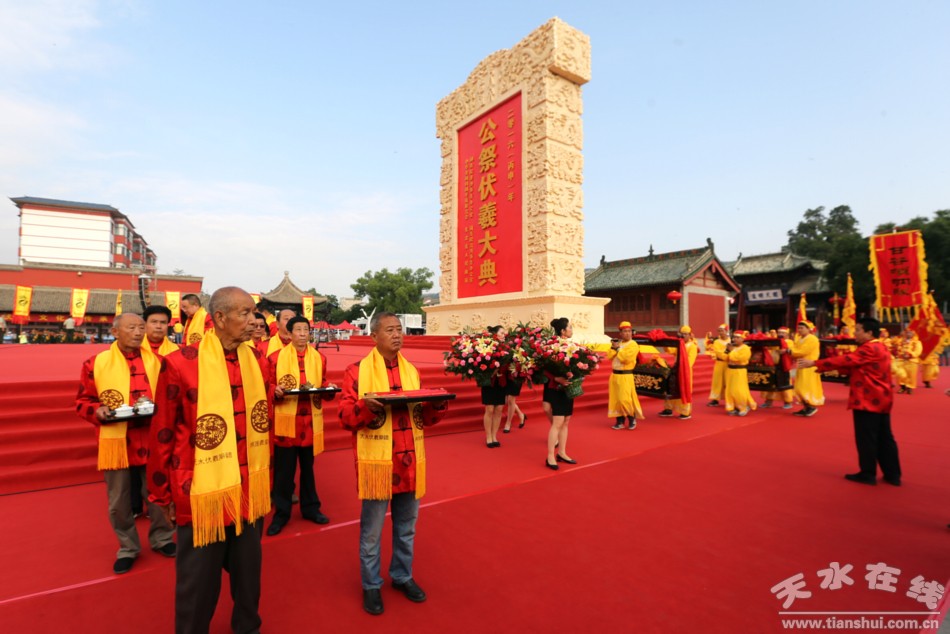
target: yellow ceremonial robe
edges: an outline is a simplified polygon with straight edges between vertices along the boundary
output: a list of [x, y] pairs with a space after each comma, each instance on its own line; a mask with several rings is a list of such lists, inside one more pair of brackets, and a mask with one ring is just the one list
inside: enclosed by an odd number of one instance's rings
[[710, 401], [719, 401], [724, 398], [726, 378], [726, 361], [720, 359], [719, 355], [725, 353], [725, 348], [728, 343], [728, 339], [717, 338], [712, 342], [711, 350], [707, 350], [707, 354], [710, 354], [715, 361], [709, 398]]
[[[665, 408], [672, 410], [674, 415], [678, 415], [691, 416], [692, 402], [686, 403], [680, 398], [678, 399], [666, 400], [664, 404]], [[684, 345], [686, 350], [687, 360], [689, 365], [690, 385], [692, 385], [693, 367], [698, 354], [698, 346], [694, 340], [688, 340]]]
[[[797, 369], [794, 384], [795, 395], [804, 406], [815, 407], [824, 405], [824, 398], [820, 375], [815, 368]], [[790, 343], [791, 354], [794, 359], [818, 360], [820, 353], [820, 343], [816, 335], [810, 334], [802, 338], [797, 336]]]
[[726, 364], [725, 405], [727, 412], [750, 410], [755, 410], [757, 405], [753, 399], [749, 389], [747, 368], [751, 355], [751, 348], [744, 344], [727, 353], [722, 351], [717, 358]]
[[922, 351], [922, 343], [915, 337], [910, 340], [903, 339], [899, 349], [898, 356], [899, 362], [904, 372], [904, 376], [900, 380], [900, 385], [907, 389], [915, 389], [917, 386], [917, 378], [920, 360], [920, 355]]
[[635, 367], [639, 350], [638, 344], [634, 341], [629, 341], [616, 350], [611, 349], [606, 356], [610, 360], [612, 369], [628, 373], [620, 374], [612, 373], [609, 382], [608, 418], [630, 417], [643, 420], [645, 417], [636, 393], [634, 377], [632, 371]]
[[922, 375], [922, 379], [926, 384], [935, 381], [939, 375], [939, 354], [935, 351], [926, 357], [921, 363]]

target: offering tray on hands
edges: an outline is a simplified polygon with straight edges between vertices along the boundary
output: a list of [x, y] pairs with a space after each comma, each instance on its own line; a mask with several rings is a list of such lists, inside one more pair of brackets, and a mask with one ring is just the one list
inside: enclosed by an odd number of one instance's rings
[[139, 423], [146, 422], [154, 416], [155, 412], [153, 407], [152, 411], [147, 413], [139, 413], [137, 409], [133, 409], [131, 413], [120, 412], [110, 409], [109, 412], [109, 417], [103, 423], [108, 424], [121, 422], [134, 423]]
[[394, 404], [399, 403], [451, 400], [456, 398], [456, 394], [448, 392], [441, 388], [436, 388], [432, 389], [424, 389], [405, 391], [397, 391], [377, 393], [366, 393], [363, 397], [377, 400], [384, 403]]
[[287, 390], [284, 390], [284, 395], [299, 395], [304, 394], [327, 393], [341, 392], [341, 389], [336, 387], [326, 387], [324, 388], [303, 388]]

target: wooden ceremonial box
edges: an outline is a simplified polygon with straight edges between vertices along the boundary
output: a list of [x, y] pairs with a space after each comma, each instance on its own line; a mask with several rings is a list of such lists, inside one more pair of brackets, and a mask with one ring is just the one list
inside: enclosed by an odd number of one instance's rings
[[769, 348], [779, 348], [781, 344], [778, 338], [770, 339], [750, 339], [745, 342], [752, 350], [752, 359], [747, 368], [749, 389], [757, 391], [774, 392], [787, 390], [792, 388], [790, 372], [784, 371], [780, 364], [768, 365], [760, 361], [763, 356], [770, 353]]
[[[836, 356], [841, 353], [838, 346], [851, 346], [852, 349], [858, 345], [855, 339], [820, 339], [820, 358], [823, 359]], [[821, 373], [821, 378], [822, 382], [849, 384], [850, 372], [846, 369], [843, 370], [833, 370]]]
[[[637, 364], [634, 369], [634, 379], [637, 394], [660, 398], [679, 398], [681, 393], [678, 376], [680, 359], [677, 353], [673, 364], [668, 367], [663, 367], [652, 363], [642, 364]], [[680, 340], [676, 338], [659, 339], [655, 340], [644, 337], [633, 337], [639, 345], [647, 345], [655, 347], [659, 351], [664, 348], [673, 348], [679, 350]]]

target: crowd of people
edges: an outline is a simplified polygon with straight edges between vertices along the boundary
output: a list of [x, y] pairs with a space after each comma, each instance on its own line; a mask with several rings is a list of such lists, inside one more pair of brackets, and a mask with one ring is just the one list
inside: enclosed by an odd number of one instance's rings
[[[427, 598], [414, 579], [412, 565], [419, 500], [426, 492], [425, 429], [444, 419], [448, 401], [393, 400], [389, 395], [421, 389], [420, 373], [402, 354], [403, 332], [397, 315], [378, 312], [369, 323], [374, 346], [366, 357], [344, 369], [342, 387], [328, 382], [327, 358], [311, 345], [311, 322], [293, 311], [259, 312], [251, 296], [237, 287], [216, 290], [206, 310], [196, 295], [182, 298], [184, 345], [169, 340], [170, 310], [163, 306], [149, 306], [142, 315], [126, 313], [114, 319], [112, 346], [82, 364], [76, 412], [97, 427], [98, 464], [106, 483], [108, 516], [119, 545], [112, 571], [128, 573], [141, 551], [134, 517], [148, 513], [150, 548], [176, 561], [176, 631], [206, 632], [219, 598], [222, 571], [228, 570], [234, 605], [231, 624], [236, 631], [255, 631], [260, 628], [261, 538], [279, 534], [291, 519], [295, 502], [304, 521], [327, 524], [314, 477], [314, 459], [324, 450], [324, 402], [339, 396], [340, 424], [351, 433], [361, 503], [359, 557], [364, 610], [375, 615], [383, 612], [380, 542], [387, 509], [393, 514], [393, 542], [389, 573], [393, 587], [415, 603]], [[707, 337], [705, 353], [715, 361], [709, 407], [723, 405], [728, 415], [747, 416], [758, 407], [749, 387], [749, 365], [754, 362], [788, 370], [793, 384], [765, 392], [762, 406], [802, 404], [795, 416], [812, 417], [825, 402], [819, 372], [844, 371], [851, 373], [849, 406], [853, 411], [859, 471], [845, 477], [861, 484], [876, 484], [878, 465], [887, 483], [899, 487], [902, 473], [890, 422], [894, 378], [905, 395], [914, 393], [921, 346], [910, 333], [892, 340], [874, 319], [861, 319], [854, 330], [855, 345], [843, 342], [832, 355], [822, 359], [812, 323], [798, 322], [794, 338], [782, 327], [753, 353], [747, 333], [720, 326], [716, 337]], [[683, 326], [663, 353], [639, 344], [630, 322], [621, 322], [617, 338], [601, 351], [611, 366], [606, 414], [614, 430], [634, 430], [645, 417], [637, 392], [638, 372], [647, 364], [678, 371], [676, 389], [666, 393], [660, 417], [692, 418], [692, 369], [700, 350], [689, 326]], [[567, 450], [578, 381], [546, 369], [538, 374], [543, 387], [542, 408], [548, 420], [545, 466], [552, 470], [578, 463]], [[524, 379], [502, 368], [481, 388], [487, 447], [499, 447], [498, 432], [509, 433], [513, 422], [524, 428], [528, 417], [516, 404]], [[567, 317], [551, 321], [552, 341], [567, 344], [574, 332]], [[122, 407], [151, 402], [150, 415], [117, 416]], [[929, 387], [937, 374], [924, 363], [924, 385]], [[489, 336], [504, 337], [503, 328], [493, 327]], [[274, 510], [266, 531], [263, 518]], [[294, 494], [299, 472], [299, 497]]]
[[[389, 569], [392, 586], [414, 603], [425, 601], [426, 595], [412, 577], [415, 525], [425, 485], [424, 429], [443, 419], [448, 401], [386, 400], [383, 395], [421, 389], [419, 371], [401, 354], [403, 329], [396, 314], [375, 313], [369, 326], [375, 345], [364, 359], [345, 368], [342, 390], [327, 381], [326, 358], [310, 345], [310, 321], [283, 310], [273, 320], [273, 330], [248, 293], [233, 286], [215, 291], [206, 310], [197, 296], [183, 298], [185, 345], [180, 347], [167, 338], [171, 313], [166, 307], [148, 307], [142, 316], [126, 312], [113, 322], [114, 344], [82, 364], [76, 412], [97, 427], [98, 465], [106, 481], [109, 519], [120, 545], [112, 569], [118, 575], [129, 571], [142, 550], [133, 519], [145, 504], [150, 520], [149, 547], [176, 562], [175, 621], [178, 632], [206, 632], [217, 605], [223, 571], [228, 571], [234, 606], [230, 623], [235, 631], [250, 632], [260, 630], [261, 544], [264, 516], [275, 510], [267, 535], [277, 535], [290, 519], [295, 475], [300, 470], [300, 516], [321, 525], [330, 521], [321, 509], [313, 474], [314, 457], [323, 451], [323, 403], [342, 391], [339, 412], [342, 426], [352, 432], [361, 512], [359, 555], [364, 609], [371, 614], [383, 613], [380, 547], [384, 516], [391, 507], [393, 522], [393, 554]], [[147, 416], [130, 407], [152, 404]]]

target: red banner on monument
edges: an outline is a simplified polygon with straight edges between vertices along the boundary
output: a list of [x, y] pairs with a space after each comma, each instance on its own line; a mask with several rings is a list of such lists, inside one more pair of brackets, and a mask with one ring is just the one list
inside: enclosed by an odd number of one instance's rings
[[458, 130], [457, 137], [458, 144], [457, 291], [458, 298], [478, 297], [521, 291], [523, 287], [523, 243], [522, 154], [523, 133], [522, 96], [518, 93]]
[[877, 293], [876, 306], [889, 318], [891, 310], [921, 306], [927, 293], [927, 266], [925, 260], [923, 238], [918, 230], [871, 236], [870, 242], [871, 268], [873, 272]]

